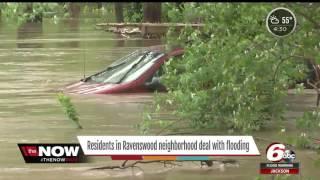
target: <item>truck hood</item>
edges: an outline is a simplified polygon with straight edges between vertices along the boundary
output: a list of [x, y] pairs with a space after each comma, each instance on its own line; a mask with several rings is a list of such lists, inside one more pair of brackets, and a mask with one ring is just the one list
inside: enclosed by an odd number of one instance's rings
[[116, 86], [118, 84], [114, 84], [98, 83], [92, 83], [84, 82], [80, 81], [67, 86], [63, 89], [63, 91], [68, 93], [85, 94], [93, 94], [98, 93], [103, 90], [105, 91], [112, 88]]

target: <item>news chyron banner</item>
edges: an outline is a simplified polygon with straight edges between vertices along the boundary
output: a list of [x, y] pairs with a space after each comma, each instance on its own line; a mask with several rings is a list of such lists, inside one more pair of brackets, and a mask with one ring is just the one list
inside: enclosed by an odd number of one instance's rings
[[260, 154], [252, 136], [78, 136], [78, 140], [85, 155], [94, 156], [111, 156], [111, 160], [208, 160], [210, 156], [259, 156]]

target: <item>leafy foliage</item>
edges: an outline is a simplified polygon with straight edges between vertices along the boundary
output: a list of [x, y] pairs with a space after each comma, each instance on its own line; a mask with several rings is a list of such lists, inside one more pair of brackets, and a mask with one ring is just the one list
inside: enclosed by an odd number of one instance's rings
[[[9, 22], [15, 21], [20, 24], [27, 22], [41, 22], [44, 17], [56, 23], [62, 19], [66, 18], [70, 18], [70, 7], [71, 3], [54, 3], [49, 3], [0, 3], [1, 16], [2, 20]], [[98, 20], [103, 21], [101, 20], [114, 21], [114, 16], [112, 11], [113, 7], [112, 4], [109, 4], [100, 8], [97, 6], [93, 6], [88, 3], [79, 3], [81, 16], [88, 17], [89, 20]]]
[[76, 124], [76, 126], [80, 129], [82, 129], [82, 127], [79, 122], [79, 118], [75, 108], [71, 101], [70, 97], [67, 96], [62, 93], [59, 93], [58, 96], [58, 100], [63, 108], [64, 111], [68, 118], [69, 119]]
[[43, 16], [49, 16], [54, 17], [54, 14], [50, 14], [50, 12], [56, 11], [59, 7], [58, 3], [2, 3], [1, 6], [2, 19], [6, 21], [17, 21], [19, 25], [20, 24], [26, 22], [41, 22]]
[[163, 17], [166, 21], [171, 22], [178, 22], [176, 23], [186, 22], [186, 23], [190, 22], [194, 23], [198, 21], [201, 16], [201, 12], [200, 9], [201, 7], [199, 3], [195, 3], [193, 2], [191, 3], [164, 3], [163, 6], [163, 13], [165, 16]]
[[[168, 95], [157, 102], [162, 107], [174, 107], [176, 115], [190, 122], [191, 127], [198, 128], [214, 128], [233, 129], [246, 132], [261, 129], [270, 120], [281, 120], [285, 108], [284, 97], [286, 96], [288, 87], [298, 80], [301, 80], [306, 77], [307, 69], [305, 65], [306, 60], [312, 58], [316, 59], [319, 55], [319, 32], [305, 16], [298, 16], [298, 26], [296, 32], [285, 38], [275, 38], [268, 32], [265, 26], [265, 19], [268, 13], [274, 8], [271, 4], [203, 3], [185, 3], [183, 13], [173, 8], [170, 13], [172, 19], [184, 17], [187, 12], [197, 15], [206, 26], [200, 30], [188, 27], [183, 30], [177, 40], [175, 31], [168, 31], [170, 44], [181, 44], [186, 48], [182, 60], [171, 59], [166, 66], [166, 75], [162, 78], [169, 91]], [[305, 11], [305, 4], [291, 4], [294, 12], [299, 11], [309, 14], [318, 10], [319, 6], [310, 6], [313, 10]]]
[[295, 145], [299, 148], [307, 148], [309, 147], [311, 143], [306, 134], [305, 133], [301, 133], [301, 135], [296, 138], [295, 141]]
[[126, 7], [126, 11], [125, 9], [124, 13], [125, 22], [142, 22], [143, 16], [143, 12], [142, 3], [138, 3], [137, 2], [133, 3], [129, 3]]
[[317, 109], [317, 111], [307, 112], [304, 113], [302, 117], [297, 119], [297, 128], [305, 130], [311, 130], [320, 129], [320, 113]]
[[320, 114], [319, 109], [318, 109], [314, 111], [304, 112], [303, 116], [297, 119], [296, 121], [296, 125], [298, 129], [303, 131], [300, 136], [297, 137], [295, 143], [296, 146], [300, 148], [308, 148], [320, 150], [320, 145], [316, 145], [313, 143], [314, 139], [309, 137], [315, 133], [313, 132], [318, 132], [320, 128]]

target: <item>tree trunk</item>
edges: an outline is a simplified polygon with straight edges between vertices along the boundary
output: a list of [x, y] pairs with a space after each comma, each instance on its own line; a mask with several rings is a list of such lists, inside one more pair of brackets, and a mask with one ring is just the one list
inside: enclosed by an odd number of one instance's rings
[[133, 6], [135, 10], [135, 11], [139, 11], [138, 10], [140, 6], [140, 3], [135, 2], [134, 1]]
[[98, 9], [102, 9], [103, 5], [102, 6], [102, 2], [98, 2], [100, 3], [97, 3], [97, 7]]
[[116, 22], [119, 23], [124, 22], [123, 11], [123, 3], [115, 3], [114, 6], [115, 10]]
[[64, 20], [65, 27], [69, 28], [68, 29], [68, 30], [77, 32], [79, 30], [80, 10], [81, 8], [79, 3], [68, 3], [67, 6], [67, 10], [70, 16], [70, 18]]
[[24, 12], [26, 13], [30, 13], [29, 14], [33, 12], [33, 3], [26, 3], [26, 7]]
[[143, 15], [144, 13], [143, 21], [145, 22], [156, 23], [160, 23], [161, 21], [161, 3], [144, 3], [143, 6]]
[[35, 16], [32, 18], [30, 18], [26, 19], [26, 22], [42, 22], [42, 13], [37, 13], [36, 15], [33, 11], [33, 3], [26, 3], [25, 10], [24, 8], [24, 13], [30, 14], [34, 14]]
[[140, 3], [135, 2], [134, 4], [133, 2], [133, 5], [135, 13], [139, 13], [142, 12], [142, 4]]
[[[28, 14], [32, 14], [33, 10], [33, 3], [26, 3], [26, 6], [24, 10], [24, 13]], [[26, 18], [26, 22], [33, 22], [33, 19], [28, 18], [27, 20]]]
[[176, 2], [176, 7], [177, 7], [180, 13], [182, 13], [184, 8], [184, 3], [180, 2], [178, 2], [177, 4]]
[[77, 3], [69, 3], [69, 4], [68, 8], [69, 12], [71, 18], [79, 18], [80, 16], [80, 5]]

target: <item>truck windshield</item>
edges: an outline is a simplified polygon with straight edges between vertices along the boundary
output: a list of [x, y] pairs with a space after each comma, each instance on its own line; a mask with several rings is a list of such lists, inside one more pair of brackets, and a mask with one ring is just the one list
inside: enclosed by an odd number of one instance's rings
[[146, 63], [153, 60], [155, 58], [162, 53], [148, 51], [144, 51], [138, 50], [124, 57], [113, 63], [106, 69], [94, 75], [93, 75], [86, 79], [86, 82], [107, 83], [111, 83], [116, 84], [114, 83], [119, 83], [128, 75], [129, 75], [131, 70], [134, 69], [138, 68], [141, 63], [145, 64]]

